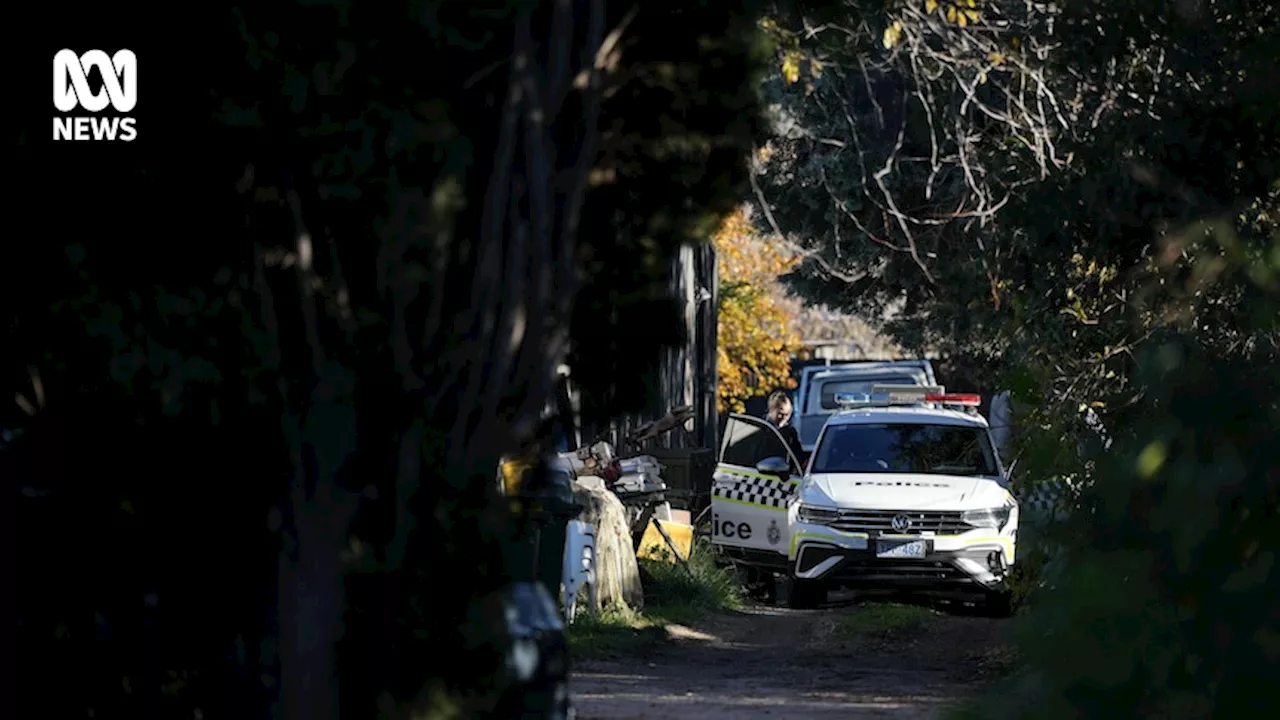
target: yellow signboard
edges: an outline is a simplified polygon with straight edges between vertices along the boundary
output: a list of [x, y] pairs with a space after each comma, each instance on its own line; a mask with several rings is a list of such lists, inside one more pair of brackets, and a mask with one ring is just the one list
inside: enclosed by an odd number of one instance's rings
[[[671, 547], [666, 541], [652, 519], [642, 537], [637, 555], [638, 558], [646, 558], [658, 561], [677, 562]], [[661, 521], [661, 526], [670, 538], [681, 559], [688, 560], [692, 550], [693, 540], [693, 527], [689, 525], [667, 521]]]

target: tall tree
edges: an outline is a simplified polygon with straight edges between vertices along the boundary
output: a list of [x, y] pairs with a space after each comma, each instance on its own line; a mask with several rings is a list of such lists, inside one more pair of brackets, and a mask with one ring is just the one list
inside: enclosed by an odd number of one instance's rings
[[799, 344], [793, 325], [795, 317], [783, 303], [784, 293], [778, 278], [795, 263], [796, 258], [775, 246], [756, 233], [743, 208], [727, 217], [714, 236], [720, 282], [718, 317], [719, 328], [718, 345], [718, 406], [721, 411], [742, 412], [748, 399], [792, 384], [790, 361]]
[[[1275, 533], [1253, 519], [1277, 512], [1273, 452], [1259, 434], [1275, 423], [1280, 332], [1274, 294], [1280, 254], [1280, 105], [1275, 95], [1280, 14], [1272, 3], [1224, 0], [1159, 3], [937, 3], [930, 1], [898, 3], [777, 3], [772, 31], [783, 40], [772, 85], [779, 106], [770, 153], [754, 191], [782, 233], [812, 253], [795, 280], [802, 294], [876, 316], [888, 306], [899, 314], [888, 326], [899, 341], [968, 351], [1032, 407], [1036, 422], [1026, 424], [1022, 477], [1090, 479], [1069, 522], [1055, 529], [1058, 546], [1024, 630], [1028, 672], [982, 705], [986, 715], [1224, 717], [1273, 707], [1259, 667], [1275, 668]], [[1083, 420], [1090, 410], [1101, 418], [1113, 442], [1109, 451]]]
[[[511, 714], [516, 667], [509, 662], [503, 590], [510, 581], [511, 524], [491, 482], [498, 457], [533, 435], [558, 363], [568, 354], [596, 412], [622, 412], [639, 399], [633, 378], [657, 363], [657, 347], [680, 336], [660, 294], [669, 257], [681, 243], [704, 240], [745, 190], [745, 158], [758, 132], [753, 73], [761, 55], [748, 4], [557, 2], [276, 3], [214, 9], [180, 38], [151, 36], [132, 47], [145, 65], [139, 140], [124, 147], [47, 143], [47, 117], [36, 117], [19, 140], [20, 170], [79, 203], [69, 214], [52, 198], [28, 192], [22, 205], [61, 221], [53, 237], [8, 247], [4, 265], [38, 279], [9, 305], [10, 386], [23, 400], [5, 409], [7, 472], [26, 489], [22, 525], [24, 687], [47, 698], [42, 716], [99, 715], [324, 718], [453, 708], [466, 715]], [[183, 67], [163, 67], [165, 56], [194, 59]]]
[[[1100, 15], [1123, 30], [1119, 38], [1090, 16], [1095, 4], [1064, 7], [1013, 2], [868, 4], [851, 0], [840, 3], [775, 2], [766, 29], [779, 40], [771, 92], [775, 129], [753, 185], [764, 220], [808, 256], [790, 280], [803, 297], [861, 314], [908, 347], [968, 355], [1022, 390], [1039, 412], [1060, 411], [1056, 427], [1073, 435], [1046, 440], [1068, 448], [1090, 436], [1079, 407], [1103, 413], [1134, 398], [1132, 350], [1174, 317], [1168, 312], [1145, 312], [1137, 328], [1129, 320], [1154, 279], [1152, 225], [1226, 216], [1242, 211], [1267, 219], [1267, 181], [1274, 176], [1274, 130], [1257, 90], [1275, 76], [1258, 37], [1266, 37], [1275, 11], [1248, 3], [1208, 3], [1198, 10], [1175, 3], [1156, 13], [1135, 15], [1123, 4]], [[1180, 315], [1186, 327], [1220, 328], [1250, 290], [1223, 289]], [[1206, 98], [1200, 89], [1220, 79], [1230, 92]], [[1182, 178], [1184, 196], [1170, 192], [1171, 177]], [[1075, 453], [1065, 453], [1061, 462], [1076, 465]], [[1243, 67], [1248, 80], [1232, 76]]]
[[755, 194], [770, 227], [808, 251], [808, 258], [791, 280], [802, 295], [850, 310], [883, 326], [886, 316], [899, 318], [889, 325], [900, 340], [917, 350], [925, 346], [949, 349], [986, 321], [982, 309], [1006, 308], [1004, 262], [1008, 252], [994, 237], [998, 214], [1027, 184], [1045, 177], [1066, 161], [1055, 144], [1076, 117], [1061, 96], [1068, 90], [1047, 81], [1044, 66], [1055, 10], [1035, 3], [975, 2], [818, 3], [778, 2], [765, 29], [778, 39], [777, 70], [769, 84], [776, 129], [760, 162]]

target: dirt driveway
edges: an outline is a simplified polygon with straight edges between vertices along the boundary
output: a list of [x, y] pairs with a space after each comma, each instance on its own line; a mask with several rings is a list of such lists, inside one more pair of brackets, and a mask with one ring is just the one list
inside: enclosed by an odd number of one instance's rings
[[587, 661], [574, 670], [572, 688], [580, 720], [645, 718], [715, 720], [759, 718], [939, 718], [945, 706], [971, 694], [1012, 664], [1009, 643], [1012, 621], [977, 617], [960, 611], [849, 600], [809, 612], [754, 604], [741, 613], [715, 616], [697, 627], [669, 627], [669, 640], [638, 656], [623, 659]]

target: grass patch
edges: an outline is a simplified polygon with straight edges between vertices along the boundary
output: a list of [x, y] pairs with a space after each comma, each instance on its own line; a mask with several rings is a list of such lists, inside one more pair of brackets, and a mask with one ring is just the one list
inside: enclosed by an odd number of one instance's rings
[[699, 542], [695, 546], [686, 571], [684, 564], [644, 559], [639, 561], [645, 596], [645, 607], [643, 611], [606, 610], [597, 616], [582, 616], [567, 628], [570, 651], [574, 659], [609, 657], [628, 655], [668, 640], [666, 627], [672, 624], [691, 625], [716, 612], [738, 609], [742, 606], [743, 593], [731, 568], [716, 567], [712, 549], [709, 545]]
[[875, 640], [890, 640], [918, 632], [928, 624], [935, 615], [934, 611], [924, 607], [892, 603], [865, 603], [840, 618], [838, 630], [842, 635]]
[[673, 622], [680, 622], [674, 615], [696, 619], [712, 612], [741, 609], [744, 593], [732, 568], [718, 567], [714, 561], [714, 551], [710, 545], [700, 542], [695, 544], [687, 565], [644, 559], [640, 560], [642, 579], [645, 585], [646, 609], [668, 617]]
[[630, 654], [642, 648], [663, 642], [667, 639], [665, 624], [650, 615], [629, 610], [624, 611], [609, 609], [598, 615], [582, 615], [566, 628], [570, 654], [573, 659], [608, 658]]

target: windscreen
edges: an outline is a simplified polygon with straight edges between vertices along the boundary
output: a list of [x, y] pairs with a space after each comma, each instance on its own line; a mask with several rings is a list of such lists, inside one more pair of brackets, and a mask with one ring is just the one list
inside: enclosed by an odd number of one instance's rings
[[998, 469], [986, 428], [949, 425], [915, 424], [851, 424], [829, 426], [815, 454], [811, 473], [903, 473], [998, 476]]

